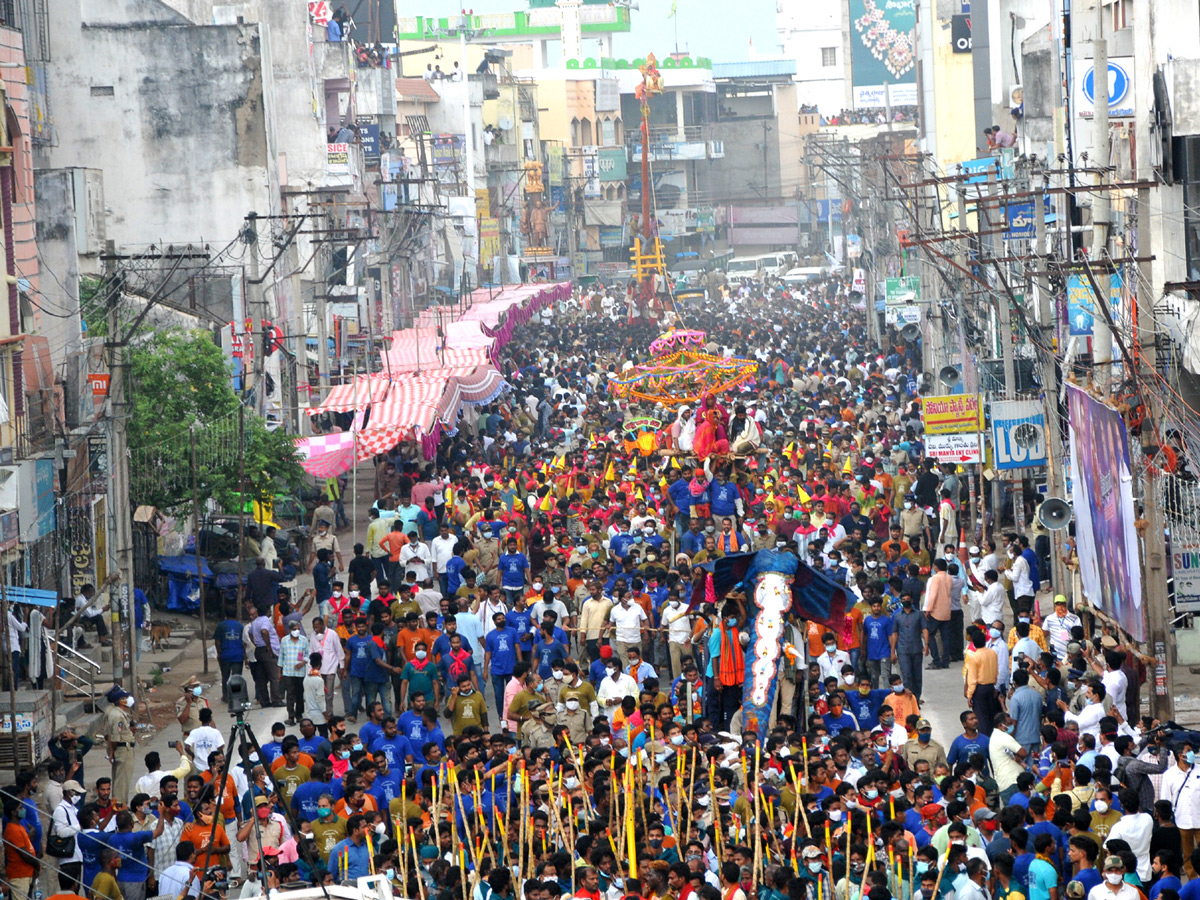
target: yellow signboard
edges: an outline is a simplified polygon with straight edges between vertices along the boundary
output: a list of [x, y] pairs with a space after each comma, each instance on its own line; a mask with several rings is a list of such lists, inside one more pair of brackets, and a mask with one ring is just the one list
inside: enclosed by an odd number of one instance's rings
[[922, 418], [926, 434], [952, 434], [975, 433], [982, 431], [984, 426], [983, 405], [980, 394], [958, 394], [941, 396], [925, 397], [922, 402]]

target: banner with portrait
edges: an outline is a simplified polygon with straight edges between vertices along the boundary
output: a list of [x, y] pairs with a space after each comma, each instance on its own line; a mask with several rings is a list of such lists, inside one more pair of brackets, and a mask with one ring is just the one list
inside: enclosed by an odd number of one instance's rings
[[1142, 580], [1135, 522], [1136, 516], [1128, 434], [1121, 414], [1090, 396], [1084, 390], [1068, 385], [1070, 459], [1078, 558], [1083, 594], [1092, 605], [1115, 620], [1137, 642], [1146, 640], [1145, 618], [1142, 603]]

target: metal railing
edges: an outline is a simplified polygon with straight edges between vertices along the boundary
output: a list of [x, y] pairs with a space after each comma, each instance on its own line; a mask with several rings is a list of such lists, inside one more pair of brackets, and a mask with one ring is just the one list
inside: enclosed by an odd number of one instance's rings
[[80, 653], [68, 645], [56, 640], [58, 676], [62, 684], [62, 693], [64, 697], [87, 698], [94, 707], [97, 698], [96, 691], [96, 677], [101, 670], [101, 665]]

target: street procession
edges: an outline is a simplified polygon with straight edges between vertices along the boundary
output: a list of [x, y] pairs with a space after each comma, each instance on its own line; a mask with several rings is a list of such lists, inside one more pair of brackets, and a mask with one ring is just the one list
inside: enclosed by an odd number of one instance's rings
[[[1071, 11], [1009, 0], [971, 3], [753, 0], [734, 18], [718, 2], [489, 1], [486, 9], [410, 11], [369, 0], [286, 4], [151, 0], [120, 9], [76, 3], [58, 23], [35, 1], [0, 10], [0, 84], [8, 114], [0, 147], [0, 209], [10, 313], [0, 337], [0, 900], [1157, 900], [1200, 900], [1200, 490], [1188, 449], [1200, 432], [1193, 132], [1188, 90], [1200, 76], [1200, 10], [1176, 0]], [[1093, 94], [1108, 65], [1109, 108]]]

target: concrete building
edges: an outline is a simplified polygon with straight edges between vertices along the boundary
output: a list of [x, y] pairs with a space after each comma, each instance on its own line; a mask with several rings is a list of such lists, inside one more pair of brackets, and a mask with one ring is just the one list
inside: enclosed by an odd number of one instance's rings
[[849, 78], [849, 20], [845, 0], [837, 2], [811, 4], [781, 3], [777, 5], [776, 28], [783, 54], [795, 62], [796, 99], [802, 107], [816, 107], [822, 116], [829, 117], [852, 105]]

